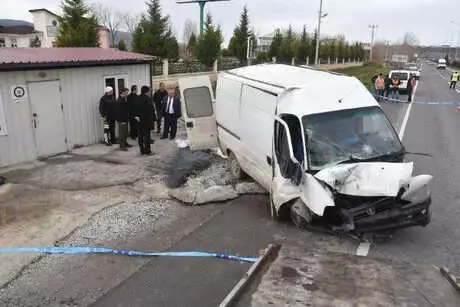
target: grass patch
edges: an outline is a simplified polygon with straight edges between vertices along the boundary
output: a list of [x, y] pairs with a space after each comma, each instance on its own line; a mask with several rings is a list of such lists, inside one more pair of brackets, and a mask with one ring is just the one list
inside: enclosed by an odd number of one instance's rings
[[347, 75], [357, 77], [368, 89], [372, 89], [371, 78], [376, 74], [382, 73], [384, 76], [389, 73], [390, 69], [385, 67], [380, 64], [370, 63], [372, 64], [365, 64], [362, 66], [351, 67], [347, 68], [333, 70], [336, 72]]

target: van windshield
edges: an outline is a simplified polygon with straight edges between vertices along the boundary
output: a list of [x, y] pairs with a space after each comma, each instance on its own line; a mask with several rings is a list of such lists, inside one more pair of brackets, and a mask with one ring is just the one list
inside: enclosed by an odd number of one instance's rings
[[319, 170], [326, 167], [349, 161], [354, 162], [364, 162], [390, 155], [394, 155], [402, 153], [403, 147], [393, 128], [381, 109], [377, 107], [367, 107], [354, 109], [344, 110], [312, 115], [304, 116], [302, 120], [306, 135], [309, 166], [311, 170]]
[[392, 78], [394, 77], [398, 77], [399, 80], [408, 80], [408, 73], [402, 72], [393, 72], [390, 77]]

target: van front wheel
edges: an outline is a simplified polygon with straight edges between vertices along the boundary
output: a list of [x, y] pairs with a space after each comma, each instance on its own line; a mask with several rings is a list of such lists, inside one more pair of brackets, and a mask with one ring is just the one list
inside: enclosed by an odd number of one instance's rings
[[232, 152], [230, 152], [228, 158], [228, 166], [231, 174], [233, 178], [238, 179], [244, 179], [245, 175], [244, 171], [241, 168], [238, 162], [234, 153]]
[[313, 217], [312, 213], [303, 202], [302, 200], [298, 199], [297, 199], [292, 205], [290, 210], [291, 218], [294, 224], [299, 228], [303, 230], [305, 230], [312, 221]]

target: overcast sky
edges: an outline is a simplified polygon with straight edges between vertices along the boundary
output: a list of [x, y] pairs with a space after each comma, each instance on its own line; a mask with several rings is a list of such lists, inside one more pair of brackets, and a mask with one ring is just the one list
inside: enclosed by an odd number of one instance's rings
[[[409, 31], [414, 33], [424, 45], [439, 44], [460, 44], [460, 0], [323, 0], [323, 10], [329, 14], [323, 20], [321, 33], [329, 35], [344, 34], [349, 41], [370, 41], [369, 24], [377, 24], [376, 39], [380, 41], [387, 40], [396, 41], [401, 40], [405, 32]], [[245, 4], [249, 10], [251, 23], [257, 34], [268, 34], [278, 27], [287, 27], [291, 24], [300, 31], [302, 25], [306, 24], [309, 30], [313, 31], [316, 26], [319, 7], [319, 0], [231, 0], [227, 2], [208, 3], [205, 10], [212, 14], [215, 21], [222, 26], [226, 42], [231, 37], [234, 26], [238, 21], [240, 12]], [[60, 0], [0, 0], [0, 18], [6, 18], [19, 19], [31, 21], [31, 15], [27, 10], [37, 8], [46, 8], [54, 12], [60, 13]], [[164, 13], [170, 15], [178, 39], [182, 42], [182, 33], [185, 20], [190, 19], [198, 23], [199, 15], [199, 9], [198, 4], [176, 4], [176, 0], [161, 0]], [[117, 10], [138, 13], [145, 11], [145, 0], [98, 0], [98, 2], [110, 5]]]

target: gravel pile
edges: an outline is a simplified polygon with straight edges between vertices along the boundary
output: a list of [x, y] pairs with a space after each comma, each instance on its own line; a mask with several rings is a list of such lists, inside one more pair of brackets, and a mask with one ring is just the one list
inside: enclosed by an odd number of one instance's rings
[[140, 232], [150, 232], [154, 231], [155, 224], [154, 222], [168, 214], [173, 214], [172, 205], [165, 200], [156, 200], [154, 201], [139, 201], [130, 203], [124, 202], [107, 208], [91, 217], [83, 227], [77, 229], [64, 240], [60, 241], [57, 246], [101, 245], [111, 241], [125, 241], [137, 236]]

